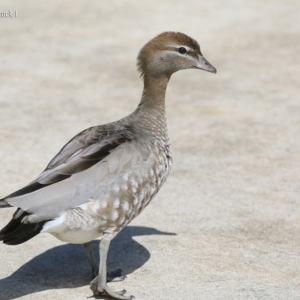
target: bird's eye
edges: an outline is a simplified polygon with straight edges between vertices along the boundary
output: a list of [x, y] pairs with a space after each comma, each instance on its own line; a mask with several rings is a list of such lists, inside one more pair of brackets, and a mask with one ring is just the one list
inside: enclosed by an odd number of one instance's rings
[[182, 47], [181, 46], [178, 50], [180, 54], [185, 54], [187, 52], [186, 48]]

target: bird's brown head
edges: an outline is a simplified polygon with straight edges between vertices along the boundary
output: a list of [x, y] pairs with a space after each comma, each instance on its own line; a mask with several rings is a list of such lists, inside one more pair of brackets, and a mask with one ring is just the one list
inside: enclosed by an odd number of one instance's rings
[[193, 68], [200, 69], [214, 73], [216, 73], [216, 69], [204, 58], [200, 50], [200, 47], [197, 41], [182, 33], [178, 32], [165, 32], [160, 34], [148, 42], [140, 51], [138, 58], [138, 69], [141, 73], [142, 76], [169, 77], [175, 72], [180, 70]]

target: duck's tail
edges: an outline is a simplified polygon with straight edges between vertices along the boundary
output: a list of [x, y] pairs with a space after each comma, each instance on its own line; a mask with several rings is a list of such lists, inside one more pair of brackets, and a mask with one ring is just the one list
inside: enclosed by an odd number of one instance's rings
[[6, 202], [5, 198], [1, 199], [0, 200], [0, 208], [12, 207], [10, 206], [12, 205], [10, 205]]
[[[19, 208], [14, 214], [12, 219], [5, 227], [0, 230], [0, 241], [4, 241], [2, 242], [9, 245], [16, 245], [25, 242], [33, 237], [38, 234], [42, 230], [43, 226], [47, 221], [43, 221], [36, 223], [24, 223], [22, 222], [25, 216], [30, 214], [24, 211]], [[0, 208], [13, 207], [6, 202], [5, 198], [0, 199]]]

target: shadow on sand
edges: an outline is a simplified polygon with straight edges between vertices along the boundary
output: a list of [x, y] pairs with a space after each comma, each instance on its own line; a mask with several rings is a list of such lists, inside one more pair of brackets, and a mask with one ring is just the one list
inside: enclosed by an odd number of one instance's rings
[[[51, 249], [37, 256], [22, 266], [11, 275], [5, 278], [0, 280], [0, 300], [8, 300], [13, 299], [40, 291], [63, 288], [74, 288], [86, 285], [88, 290], [89, 283], [92, 279], [91, 269], [83, 246], [81, 245], [66, 244]], [[134, 226], [128, 226], [120, 232], [120, 234], [112, 241], [108, 257], [108, 272], [113, 271], [119, 268], [123, 270], [122, 275], [128, 275], [143, 265], [150, 259], [150, 253], [145, 247], [134, 240], [133, 236], [154, 235], [174, 235], [174, 233], [161, 232], [153, 228]], [[98, 248], [98, 241], [94, 241], [94, 254], [99, 261]]]

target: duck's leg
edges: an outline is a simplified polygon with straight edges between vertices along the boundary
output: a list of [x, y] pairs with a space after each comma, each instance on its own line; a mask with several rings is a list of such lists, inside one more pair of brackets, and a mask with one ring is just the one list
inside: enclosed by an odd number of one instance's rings
[[[92, 240], [91, 242], [85, 243], [84, 244], [90, 264], [91, 265], [93, 278], [97, 277], [99, 269], [98, 270], [98, 266], [94, 258], [93, 253], [93, 249]], [[120, 269], [118, 269], [107, 274], [107, 282], [113, 282], [122, 281], [127, 277], [122, 275], [122, 270]]]
[[95, 278], [97, 276], [98, 272], [98, 267], [93, 256], [93, 245], [91, 240], [90, 242], [86, 243], [84, 243], [84, 246], [86, 250], [87, 254], [92, 270], [93, 278]]
[[105, 294], [103, 295], [108, 295], [114, 298], [118, 299], [122, 299], [129, 300], [135, 298], [132, 296], [125, 296], [126, 291], [124, 290], [119, 292], [115, 292], [108, 287], [107, 284], [107, 256], [109, 248], [110, 243], [110, 239], [102, 238], [99, 245], [100, 259], [99, 271], [98, 275], [91, 283], [90, 287], [94, 294], [94, 295]]

